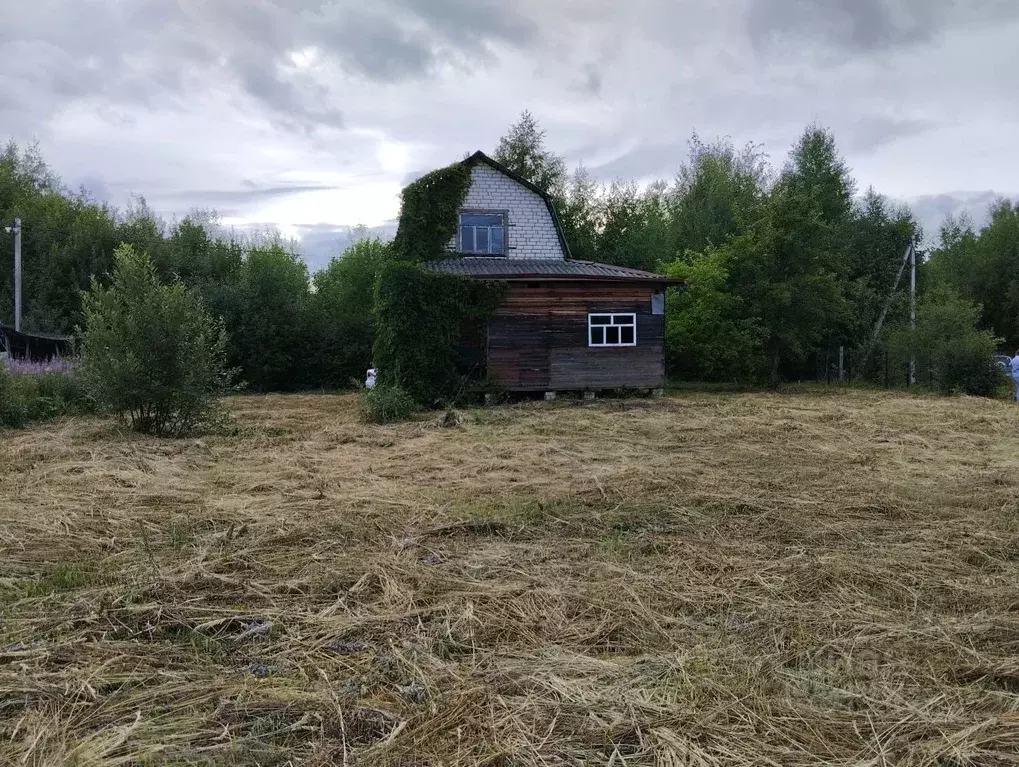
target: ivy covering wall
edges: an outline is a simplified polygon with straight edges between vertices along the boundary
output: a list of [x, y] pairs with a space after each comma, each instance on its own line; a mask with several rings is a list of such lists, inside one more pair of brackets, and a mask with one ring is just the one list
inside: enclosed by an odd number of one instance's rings
[[458, 163], [423, 176], [403, 190], [400, 219], [393, 245], [394, 261], [383, 268], [376, 282], [374, 308], [376, 320], [374, 359], [380, 385], [397, 385], [407, 390], [420, 405], [430, 407], [455, 395], [468, 371], [460, 363], [458, 348], [462, 336], [485, 326], [506, 293], [505, 282], [481, 281], [460, 276], [433, 272], [423, 266], [426, 262], [450, 256], [446, 248], [456, 232], [458, 210], [463, 204], [471, 184], [471, 170], [466, 164]]

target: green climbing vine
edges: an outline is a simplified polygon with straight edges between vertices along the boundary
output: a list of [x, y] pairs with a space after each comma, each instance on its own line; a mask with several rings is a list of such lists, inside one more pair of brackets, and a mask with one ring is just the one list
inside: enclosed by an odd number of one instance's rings
[[470, 168], [461, 162], [425, 175], [403, 190], [400, 220], [393, 244], [394, 260], [383, 268], [376, 282], [374, 306], [376, 321], [374, 356], [379, 385], [397, 385], [407, 390], [418, 404], [428, 407], [452, 398], [466, 376], [471, 375], [459, 353], [460, 340], [466, 337], [485, 338], [483, 330], [506, 293], [506, 283], [478, 280], [429, 270], [424, 263], [449, 256], [448, 244], [456, 233], [458, 210], [463, 204], [471, 183]]
[[471, 172], [469, 167], [462, 163], [455, 164], [430, 172], [405, 188], [401, 195], [401, 213], [393, 245], [397, 260], [418, 263], [447, 256], [446, 247], [456, 233], [457, 212], [462, 206], [471, 185]]

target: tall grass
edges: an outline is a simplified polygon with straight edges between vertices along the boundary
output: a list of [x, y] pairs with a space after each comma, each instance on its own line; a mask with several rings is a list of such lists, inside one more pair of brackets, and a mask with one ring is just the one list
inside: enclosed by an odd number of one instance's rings
[[45, 361], [34, 361], [18, 359], [0, 360], [0, 428], [21, 428], [31, 422], [47, 420], [69, 413], [83, 411], [87, 408], [84, 394], [77, 375], [75, 361], [56, 358]]

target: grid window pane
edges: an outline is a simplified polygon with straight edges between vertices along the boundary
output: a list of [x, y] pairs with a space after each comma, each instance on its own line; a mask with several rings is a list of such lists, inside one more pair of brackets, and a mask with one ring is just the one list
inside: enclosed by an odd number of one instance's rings
[[475, 227], [476, 248], [476, 252], [483, 253], [489, 253], [489, 229], [482, 227]]
[[490, 252], [494, 254], [505, 254], [504, 230], [502, 226], [495, 226], [490, 229], [490, 236], [491, 240], [490, 245]]
[[460, 215], [461, 225], [470, 226], [482, 226], [486, 227], [502, 225], [502, 214], [476, 214], [464, 213]]
[[620, 314], [588, 314], [589, 340], [589, 346], [613, 347], [624, 346], [636, 346], [636, 315], [631, 313], [624, 313]]
[[464, 226], [461, 229], [461, 252], [473, 252], [474, 248], [474, 227]]

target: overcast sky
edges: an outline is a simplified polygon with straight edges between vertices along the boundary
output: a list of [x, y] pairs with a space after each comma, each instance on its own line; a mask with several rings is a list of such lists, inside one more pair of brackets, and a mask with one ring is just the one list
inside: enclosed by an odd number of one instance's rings
[[328, 0], [5, 0], [0, 33], [0, 135], [39, 141], [44, 155], [63, 179], [119, 206], [138, 193], [163, 215], [183, 214], [193, 207], [216, 208], [226, 223], [275, 225], [286, 235], [301, 237], [313, 266], [338, 247], [341, 226], [385, 224], [397, 215], [397, 195], [407, 178], [478, 149], [490, 150], [523, 108], [530, 109], [547, 130], [550, 147], [602, 178], [671, 178], [686, 155], [690, 132], [763, 143], [777, 165], [807, 123], [831, 126], [860, 184], [915, 203], [925, 223], [966, 205], [979, 213], [996, 194], [1019, 195], [1019, 0]]

